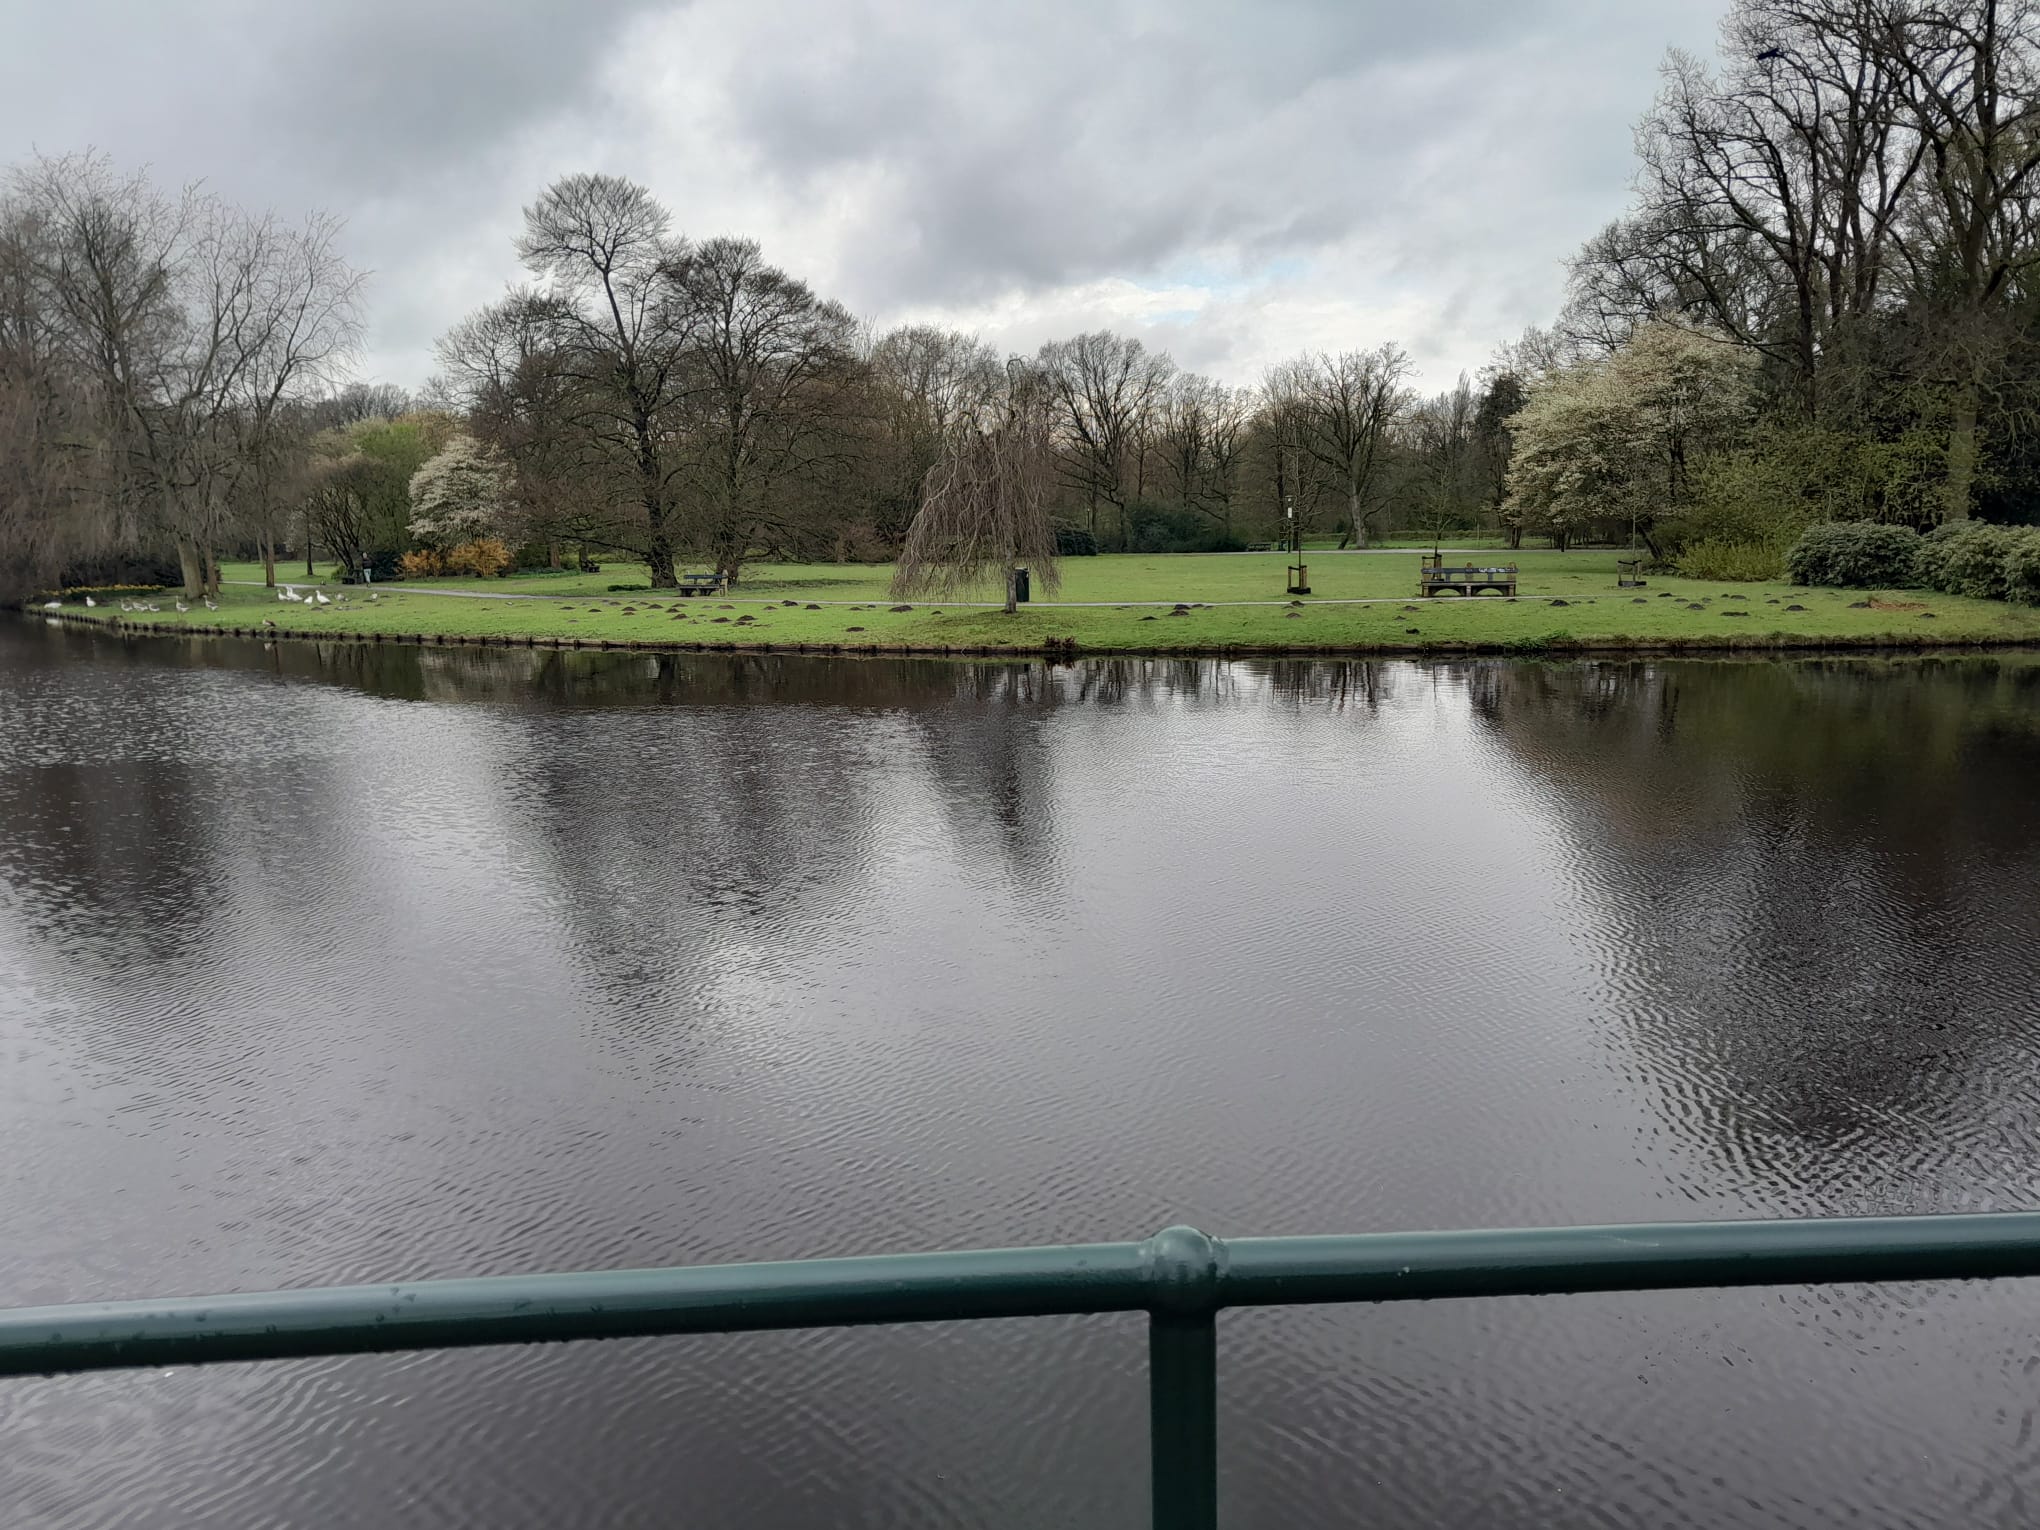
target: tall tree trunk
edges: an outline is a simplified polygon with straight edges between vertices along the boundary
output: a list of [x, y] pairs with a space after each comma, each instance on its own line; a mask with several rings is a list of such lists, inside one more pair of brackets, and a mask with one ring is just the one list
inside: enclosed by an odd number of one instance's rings
[[1348, 521], [1353, 546], [1364, 551], [1368, 546], [1367, 533], [1361, 514], [1361, 497], [1357, 486], [1349, 486], [1348, 497]]
[[1274, 454], [1275, 460], [1274, 484], [1277, 525], [1286, 528], [1285, 522], [1289, 505], [1288, 483], [1285, 468], [1286, 449], [1278, 442]]
[[265, 524], [262, 533], [260, 545], [261, 559], [263, 564], [265, 586], [273, 589], [276, 585], [276, 550], [273, 530]]
[[1953, 402], [1944, 490], [1943, 518], [1950, 521], [1967, 520], [1971, 514], [1971, 495], [1977, 460], [1977, 427], [1979, 387], [1975, 369], [1972, 362], [1966, 367]]
[[205, 553], [205, 597], [214, 600], [218, 599], [220, 588], [219, 564], [216, 550], [208, 544]]
[[644, 557], [649, 573], [650, 586], [655, 589], [672, 589], [678, 587], [673, 545], [665, 527], [663, 513], [652, 518]]
[[666, 522], [666, 512], [662, 490], [662, 470], [649, 417], [641, 413], [633, 421], [636, 437], [641, 502], [646, 515], [648, 535], [645, 554], [650, 586], [655, 589], [672, 589], [678, 586], [674, 563], [674, 551]]
[[183, 594], [188, 601], [204, 598], [205, 581], [202, 554], [196, 542], [182, 532], [174, 537], [181, 573]]
[[1004, 609], [1006, 614], [1017, 614], [1017, 601], [1018, 579], [1017, 565], [1009, 558], [1005, 571], [1005, 604]]
[[1795, 338], [1795, 366], [1799, 374], [1797, 392], [1803, 420], [1810, 427], [1817, 423], [1819, 412], [1819, 381], [1818, 310], [1812, 285], [1803, 275], [1797, 283], [1797, 328]]
[[711, 549], [715, 573], [719, 575], [727, 588], [734, 588], [740, 576], [745, 548], [744, 542], [726, 524], [715, 532]]

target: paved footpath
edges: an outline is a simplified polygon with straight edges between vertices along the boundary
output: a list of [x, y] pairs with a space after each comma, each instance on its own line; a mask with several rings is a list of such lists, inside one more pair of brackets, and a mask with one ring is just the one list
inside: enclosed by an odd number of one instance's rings
[[[657, 599], [710, 602], [710, 596], [680, 596], [664, 591], [607, 592], [600, 594], [502, 592], [424, 587], [404, 583], [377, 587], [393, 593], [485, 600], [605, 602], [613, 603]], [[1120, 609], [1148, 608], [1173, 609], [1179, 602], [1167, 601], [1027, 601], [1035, 608]], [[1298, 602], [1307, 605], [1418, 604], [1424, 597], [1358, 597], [1354, 598], [1313, 598]], [[798, 600], [796, 604], [841, 607], [883, 608], [894, 603], [889, 597], [866, 597], [861, 599]], [[1284, 599], [1180, 602], [1192, 607], [1279, 607], [1291, 604], [1286, 598]], [[914, 603], [925, 607], [1002, 609], [1004, 602], [924, 599]], [[788, 598], [735, 595], [722, 597], [722, 603], [784, 606]], [[311, 581], [282, 580], [278, 583], [306, 589], [322, 587]], [[1594, 598], [1524, 595], [1513, 598], [1532, 600], [1567, 598], [1577, 602]], [[222, 581], [240, 587], [262, 587], [258, 581]]]

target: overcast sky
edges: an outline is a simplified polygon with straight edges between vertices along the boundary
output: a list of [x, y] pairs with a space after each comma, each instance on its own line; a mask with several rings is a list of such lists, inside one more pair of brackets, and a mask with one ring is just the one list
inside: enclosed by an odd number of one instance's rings
[[1400, 341], [1436, 389], [1558, 306], [1564, 257], [1626, 202], [1632, 123], [1649, 101], [1668, 45], [1710, 52], [1725, 0], [1093, 0], [993, 6], [946, 0], [352, 0], [347, 5], [248, 0], [3, 2], [0, 139], [6, 158], [95, 146], [170, 183], [199, 177], [233, 199], [290, 213], [323, 206], [348, 219], [347, 253], [374, 273], [363, 374], [416, 386], [432, 369], [432, 342], [452, 321], [518, 277], [510, 243], [523, 204], [554, 175], [600, 169], [644, 181], [672, 210], [681, 232], [755, 236], [772, 259], [880, 325], [923, 319], [973, 330], [1009, 350], [1102, 325], [1138, 334], [1188, 366], [1245, 384], [1283, 354]]

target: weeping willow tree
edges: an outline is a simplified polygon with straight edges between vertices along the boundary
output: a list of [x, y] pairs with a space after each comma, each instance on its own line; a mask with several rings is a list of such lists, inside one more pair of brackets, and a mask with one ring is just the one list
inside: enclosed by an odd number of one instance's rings
[[996, 580], [1003, 583], [1006, 613], [1017, 611], [1019, 570], [1027, 568], [1049, 594], [1059, 587], [1055, 530], [1049, 504], [1055, 469], [1046, 393], [1030, 366], [1015, 361], [992, 399], [951, 429], [940, 456], [925, 478], [921, 505], [910, 526], [891, 585], [895, 597], [929, 596], [952, 598]]

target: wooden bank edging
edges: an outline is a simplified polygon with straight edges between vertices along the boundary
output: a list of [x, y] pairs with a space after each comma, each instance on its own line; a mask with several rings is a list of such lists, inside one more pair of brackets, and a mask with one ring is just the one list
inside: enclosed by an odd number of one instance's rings
[[994, 645], [668, 641], [493, 635], [315, 631], [294, 628], [188, 623], [141, 623], [71, 611], [48, 612], [28, 608], [28, 614], [59, 622], [144, 637], [207, 636], [369, 644], [658, 653], [723, 653], [801, 655], [820, 657], [942, 657], [1071, 660], [1081, 657], [1242, 658], [1629, 656], [1847, 652], [1920, 653], [2040, 649], [2040, 637], [1987, 636], [1941, 640], [1880, 635], [1797, 635], [1735, 638], [1558, 639], [1517, 643], [1447, 640], [1419, 643], [1267, 644], [1188, 644], [1150, 647], [1082, 646], [1073, 638], [1044, 638], [1037, 643]]

